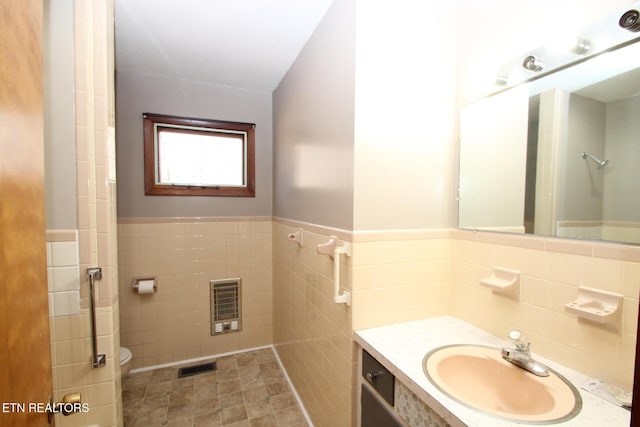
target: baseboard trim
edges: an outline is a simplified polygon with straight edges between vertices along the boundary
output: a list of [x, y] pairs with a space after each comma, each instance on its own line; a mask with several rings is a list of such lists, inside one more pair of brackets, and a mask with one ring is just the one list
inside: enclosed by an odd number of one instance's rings
[[310, 427], [314, 427], [310, 417], [301, 399], [282, 362], [278, 354], [276, 347], [272, 344], [273, 351], [280, 367], [286, 379], [299, 406], [307, 424]]
[[217, 354], [190, 359], [167, 363], [132, 369], [130, 370], [130, 374], [134, 374], [143, 372], [162, 368], [179, 366], [194, 363], [200, 362], [216, 358], [238, 354], [270, 348], [275, 351], [273, 345], [268, 345], [246, 349]]

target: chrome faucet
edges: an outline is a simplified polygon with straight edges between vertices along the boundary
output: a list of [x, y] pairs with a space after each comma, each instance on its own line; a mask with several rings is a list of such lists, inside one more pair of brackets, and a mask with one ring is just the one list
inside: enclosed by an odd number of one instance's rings
[[509, 333], [509, 337], [514, 344], [515, 348], [503, 348], [501, 353], [503, 358], [507, 361], [538, 376], [545, 377], [549, 375], [549, 369], [544, 365], [536, 361], [531, 357], [530, 348], [530, 342], [525, 340], [520, 330], [513, 330]]

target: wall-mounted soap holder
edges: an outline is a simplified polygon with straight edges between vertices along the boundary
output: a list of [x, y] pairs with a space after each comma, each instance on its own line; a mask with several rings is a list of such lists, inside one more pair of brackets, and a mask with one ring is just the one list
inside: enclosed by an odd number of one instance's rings
[[578, 295], [575, 301], [565, 304], [565, 311], [578, 316], [598, 323], [607, 324], [614, 324], [618, 326], [621, 320], [621, 306], [623, 295], [619, 294], [591, 288], [585, 287], [578, 287]]
[[520, 271], [498, 267], [494, 267], [491, 276], [480, 280], [480, 284], [491, 289], [495, 293], [504, 295], [516, 300], [519, 300], [520, 288]]
[[303, 247], [303, 230], [302, 228], [298, 228], [295, 232], [287, 234], [288, 241], [294, 242], [298, 242], [297, 243], [299, 247]]

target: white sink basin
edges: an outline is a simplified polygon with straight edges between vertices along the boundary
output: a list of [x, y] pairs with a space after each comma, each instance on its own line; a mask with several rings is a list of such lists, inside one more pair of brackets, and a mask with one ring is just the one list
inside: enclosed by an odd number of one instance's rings
[[576, 417], [582, 406], [582, 400], [576, 388], [563, 377], [551, 369], [549, 377], [539, 377], [502, 359], [500, 349], [474, 345], [451, 345], [437, 348], [426, 355], [423, 360], [423, 370], [428, 379], [441, 391], [450, 397], [468, 406], [492, 415], [515, 421], [537, 424], [548, 424], [561, 422]]

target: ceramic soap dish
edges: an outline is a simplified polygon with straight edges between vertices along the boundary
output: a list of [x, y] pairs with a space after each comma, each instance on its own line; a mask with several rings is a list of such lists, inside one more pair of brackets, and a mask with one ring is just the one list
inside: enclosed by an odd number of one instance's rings
[[623, 295], [586, 287], [579, 287], [577, 299], [575, 301], [565, 304], [565, 311], [583, 318], [599, 323], [612, 323], [617, 324], [620, 320], [621, 306]]

